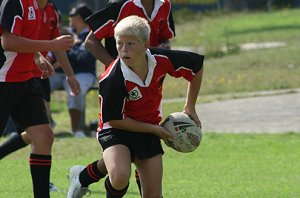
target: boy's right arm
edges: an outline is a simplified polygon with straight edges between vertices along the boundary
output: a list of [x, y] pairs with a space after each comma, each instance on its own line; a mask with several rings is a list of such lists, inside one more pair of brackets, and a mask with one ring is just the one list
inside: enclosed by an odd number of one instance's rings
[[86, 48], [94, 57], [100, 61], [105, 65], [110, 65], [110, 64], [114, 59], [107, 51], [103, 45], [102, 44], [100, 39], [99, 41], [91, 30], [86, 39], [84, 44]]
[[71, 49], [71, 48], [73, 44], [73, 39], [71, 36], [67, 35], [61, 36], [56, 38], [52, 40], [35, 40], [29, 39], [15, 35], [6, 30], [4, 30], [2, 34], [2, 37], [1, 42], [2, 46], [5, 51], [11, 51], [21, 53], [31, 53], [45, 51], [63, 51]]
[[151, 133], [157, 136], [165, 141], [169, 138], [173, 138], [172, 134], [166, 130], [166, 129], [159, 125], [156, 125], [148, 123], [142, 122], [126, 117], [126, 118], [119, 120], [113, 120], [109, 121], [110, 126], [113, 128], [129, 131], [139, 133]]

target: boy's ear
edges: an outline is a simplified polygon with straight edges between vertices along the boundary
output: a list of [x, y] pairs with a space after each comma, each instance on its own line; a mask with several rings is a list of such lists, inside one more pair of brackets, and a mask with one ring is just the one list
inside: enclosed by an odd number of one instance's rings
[[145, 48], [148, 49], [150, 46], [150, 42], [148, 40], [145, 44]]

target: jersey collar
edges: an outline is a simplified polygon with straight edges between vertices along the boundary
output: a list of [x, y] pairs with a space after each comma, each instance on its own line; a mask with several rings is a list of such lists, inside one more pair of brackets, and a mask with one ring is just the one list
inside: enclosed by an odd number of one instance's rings
[[129, 68], [124, 62], [120, 59], [121, 68], [124, 78], [126, 81], [130, 81], [135, 83], [142, 87], [147, 87], [150, 85], [156, 65], [157, 62], [154, 56], [150, 53], [149, 48], [146, 52], [146, 54], [148, 58], [148, 73], [146, 78], [145, 83], [130, 69]]
[[[159, 10], [159, 9], [165, 2], [165, 0], [154, 0], [154, 8], [151, 14], [151, 15], [150, 19], [153, 20], [157, 14]], [[142, 4], [141, 0], [133, 0], [133, 2], [136, 6], [141, 8], [143, 11], [145, 16], [149, 19], [149, 18], [146, 13], [145, 9]]]

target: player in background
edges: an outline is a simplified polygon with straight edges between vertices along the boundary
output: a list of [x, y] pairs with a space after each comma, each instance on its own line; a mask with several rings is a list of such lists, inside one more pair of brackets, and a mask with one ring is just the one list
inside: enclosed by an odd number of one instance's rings
[[[89, 34], [85, 42], [86, 48], [99, 60], [105, 65], [108, 65], [117, 57], [118, 53], [116, 49], [116, 45], [114, 35], [114, 29], [118, 22], [124, 18], [131, 15], [136, 15], [145, 18], [148, 22], [151, 28], [150, 39], [150, 46], [171, 49], [170, 39], [175, 36], [175, 29], [171, 7], [169, 0], [161, 1], [163, 0], [119, 0], [117, 1], [112, 1], [103, 9], [97, 12], [88, 18], [87, 21], [92, 30]], [[101, 173], [101, 177], [104, 177], [107, 173], [103, 159], [97, 161], [99, 172]], [[141, 194], [141, 188], [138, 173], [136, 171], [136, 181], [138, 185]], [[105, 48], [101, 42], [105, 38]]]
[[[203, 56], [192, 52], [169, 50], [157, 48], [149, 49], [150, 28], [146, 20], [137, 16], [129, 16], [117, 24], [114, 31], [119, 58], [113, 61], [105, 72], [101, 75], [99, 83], [99, 97], [100, 109], [99, 118], [98, 139], [103, 149], [103, 158], [108, 172], [108, 176], [105, 181], [106, 195], [109, 198], [116, 198], [123, 197], [126, 193], [131, 170], [131, 161], [135, 164], [140, 176], [143, 198], [151, 197], [162, 198], [162, 156], [163, 152], [159, 138], [165, 140], [170, 137], [170, 133], [163, 128], [159, 124], [161, 120], [162, 86], [164, 79], [167, 74], [177, 78], [182, 77], [189, 81], [186, 102], [184, 106], [184, 112], [191, 116], [200, 128], [201, 123], [197, 115], [195, 107], [198, 94], [201, 86], [203, 70]], [[85, 168], [77, 165], [72, 167], [69, 174], [70, 184], [67, 198], [81, 198], [88, 190], [88, 186], [97, 181], [103, 176], [97, 166], [97, 160]]]
[[41, 95], [39, 84], [33, 76], [32, 71], [34, 64], [34, 59], [39, 63], [37, 64], [42, 72], [41, 77], [46, 78], [53, 75], [54, 71], [52, 67], [41, 54], [36, 52], [50, 51], [63, 51], [68, 50], [72, 47], [73, 41], [72, 37], [68, 36], [63, 36], [57, 37], [51, 40], [40, 40], [40, 29], [42, 13], [36, 0], [7, 0], [2, 2], [0, 10], [0, 26], [2, 30], [1, 44], [3, 48], [5, 57], [5, 61], [0, 70], [0, 107], [1, 111], [0, 118], [0, 135], [2, 135], [3, 130], [10, 115], [28, 134], [32, 142], [31, 153], [29, 159], [30, 170], [32, 179], [33, 193], [35, 198], [49, 198], [49, 183], [51, 164], [51, 151], [54, 137], [53, 132], [50, 126], [43, 99]]
[[[145, 18], [148, 22], [151, 28], [150, 39], [150, 46], [156, 47], [171, 48], [170, 39], [175, 36], [175, 28], [172, 14], [171, 5], [169, 0], [118, 0], [109, 2], [105, 8], [97, 12], [88, 18], [87, 21], [92, 30], [88, 36], [85, 43], [88, 50], [99, 60], [105, 65], [108, 66], [118, 55], [115, 45], [114, 33], [114, 29], [118, 22], [124, 18], [131, 15], [136, 15]], [[101, 42], [105, 38], [105, 48]]]
[[[60, 36], [59, 25], [59, 14], [54, 4], [46, 0], [39, 0], [38, 3], [41, 10], [41, 16], [42, 18], [40, 30], [40, 40], [51, 40], [59, 36]], [[27, 132], [23, 131], [22, 129], [18, 129], [18, 134], [14, 136], [0, 146], [0, 159], [13, 152], [17, 150], [26, 146], [31, 143], [30, 138]], [[55, 55], [60, 62], [65, 74], [66, 74], [66, 79], [71, 89], [71, 93], [74, 95], [78, 95], [80, 92], [80, 87], [79, 83], [76, 79], [71, 66], [68, 58], [65, 51], [56, 51]], [[32, 71], [33, 76], [40, 85], [41, 89], [42, 95], [45, 101], [45, 106], [47, 110], [48, 118], [50, 118], [50, 112], [49, 108], [50, 98], [50, 84], [48, 78], [41, 79], [42, 72], [40, 70], [36, 65]], [[41, 52], [44, 58], [47, 56], [47, 51]], [[35, 62], [38, 64], [40, 62]]]
[[85, 110], [85, 106], [86, 101], [85, 99], [89, 89], [93, 86], [96, 80], [96, 60], [94, 56], [84, 47], [84, 42], [89, 32], [89, 28], [87, 24], [84, 19], [92, 14], [92, 9], [86, 4], [80, 3], [73, 6], [69, 14], [69, 27], [74, 30], [74, 37], [76, 41], [71, 49], [67, 53], [69, 60], [70, 61], [76, 77], [80, 84], [81, 92], [78, 96], [74, 96], [70, 95], [67, 87], [64, 73], [59, 69], [56, 70], [56, 74], [50, 78], [50, 82], [51, 92], [63, 88], [67, 93], [67, 104], [69, 112], [71, 125], [72, 134], [76, 137], [86, 137], [85, 133], [82, 130], [80, 122], [82, 115]]

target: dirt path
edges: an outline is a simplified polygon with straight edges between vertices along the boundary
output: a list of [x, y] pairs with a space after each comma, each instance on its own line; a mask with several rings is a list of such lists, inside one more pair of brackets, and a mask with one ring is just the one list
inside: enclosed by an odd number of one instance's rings
[[262, 92], [259, 94], [252, 94], [256, 97], [252, 97], [240, 99], [233, 99], [197, 105], [197, 111], [203, 125], [203, 132], [231, 132], [238, 133], [242, 132], [249, 133], [277, 133], [300, 132], [300, 89], [289, 90], [268, 92]]

